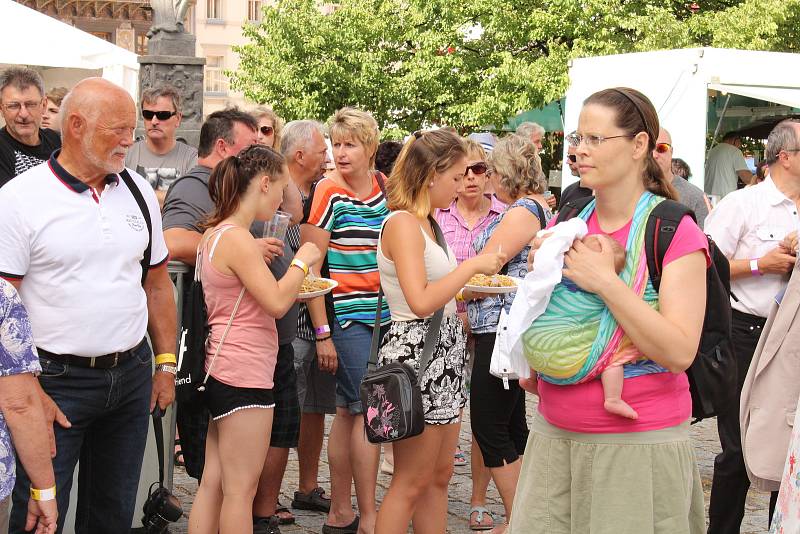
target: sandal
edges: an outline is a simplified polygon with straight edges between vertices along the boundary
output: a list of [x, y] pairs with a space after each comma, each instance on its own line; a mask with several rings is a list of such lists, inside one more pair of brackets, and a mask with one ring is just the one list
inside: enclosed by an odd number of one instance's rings
[[356, 515], [353, 521], [349, 525], [342, 527], [337, 527], [326, 524], [323, 524], [321, 532], [324, 534], [355, 534], [358, 532], [359, 522], [360, 517]]
[[326, 513], [330, 511], [330, 498], [325, 496], [325, 491], [320, 487], [318, 487], [308, 493], [304, 493], [300, 491], [294, 491], [294, 497], [291, 503], [292, 508], [304, 510], [310, 510], [324, 512]]
[[185, 467], [184, 456], [182, 452], [180, 440], [175, 438], [174, 447], [175, 447], [173, 461], [174, 459], [174, 466]]
[[293, 513], [286, 507], [281, 505], [280, 502], [276, 502], [275, 515], [278, 519], [280, 525], [290, 525], [295, 523], [296, 519]]
[[454, 455], [454, 467], [463, 467], [468, 465], [468, 462], [466, 456], [463, 451], [457, 450]]
[[[492, 514], [488, 509], [482, 506], [475, 506], [470, 509], [469, 518], [469, 524], [470, 530], [477, 531], [491, 530], [495, 527]], [[477, 514], [474, 520], [473, 519], [473, 514]], [[483, 521], [488, 520], [488, 523]]]

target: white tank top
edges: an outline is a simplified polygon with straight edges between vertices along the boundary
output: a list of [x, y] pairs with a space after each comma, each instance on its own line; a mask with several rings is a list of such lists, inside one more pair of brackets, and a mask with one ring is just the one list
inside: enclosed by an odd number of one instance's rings
[[[378, 239], [377, 262], [380, 274], [380, 279], [385, 298], [389, 306], [392, 321], [406, 321], [422, 319], [413, 313], [407, 303], [399, 282], [394, 262], [385, 257], [382, 252], [381, 239]], [[457, 267], [457, 262], [454, 254], [448, 244], [447, 253], [420, 227], [425, 241], [424, 260], [426, 272], [426, 278], [429, 282], [441, 279]], [[456, 313], [456, 304], [454, 299], [446, 304], [444, 311], [444, 315], [451, 315]], [[383, 226], [393, 216], [401, 211], [393, 211], [384, 219]]]

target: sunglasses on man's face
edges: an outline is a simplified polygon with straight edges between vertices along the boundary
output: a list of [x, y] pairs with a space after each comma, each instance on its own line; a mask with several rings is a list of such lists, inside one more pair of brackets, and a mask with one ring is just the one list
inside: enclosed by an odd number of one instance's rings
[[466, 167], [465, 176], [471, 171], [475, 175], [482, 175], [486, 173], [488, 169], [488, 167], [485, 162], [478, 162], [472, 165]]
[[672, 145], [668, 143], [657, 143], [655, 149], [656, 153], [662, 154], [666, 153], [672, 149]]
[[262, 135], [267, 136], [272, 135], [275, 129], [271, 126], [260, 126], [260, 131]]
[[576, 155], [574, 154], [569, 154], [568, 153], [567, 158], [571, 163], [576, 163], [577, 159]]
[[155, 117], [161, 121], [165, 121], [176, 115], [177, 112], [171, 111], [162, 111], [142, 110], [142, 115], [145, 120], [151, 120]]

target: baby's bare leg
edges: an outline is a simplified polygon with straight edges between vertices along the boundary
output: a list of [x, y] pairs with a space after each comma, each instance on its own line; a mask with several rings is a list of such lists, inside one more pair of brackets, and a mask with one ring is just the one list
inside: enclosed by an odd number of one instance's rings
[[636, 411], [621, 398], [624, 380], [624, 370], [622, 366], [612, 366], [611, 366], [601, 373], [601, 380], [604, 392], [604, 407], [606, 411], [626, 418], [637, 419], [638, 415]]

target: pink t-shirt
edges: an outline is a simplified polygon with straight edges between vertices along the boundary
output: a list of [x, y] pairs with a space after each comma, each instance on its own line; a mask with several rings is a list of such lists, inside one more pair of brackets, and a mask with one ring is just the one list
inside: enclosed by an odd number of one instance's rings
[[[539, 412], [550, 424], [569, 431], [584, 433], [617, 433], [650, 431], [676, 426], [691, 417], [691, 400], [687, 375], [683, 372], [676, 374], [665, 372], [634, 377], [625, 379], [622, 397], [638, 414], [638, 419], [632, 420], [611, 414], [604, 409], [604, 396], [601, 381], [597, 379], [581, 384], [562, 386], [538, 380], [538, 389], [540, 398]], [[707, 240], [704, 234], [689, 216], [684, 216], [664, 257], [664, 266], [683, 256], [699, 250], [705, 251], [707, 266], [710, 265]], [[608, 234], [624, 247], [627, 242], [631, 221], [624, 226]], [[587, 220], [588, 234], [604, 234], [597, 221], [596, 212]]]

